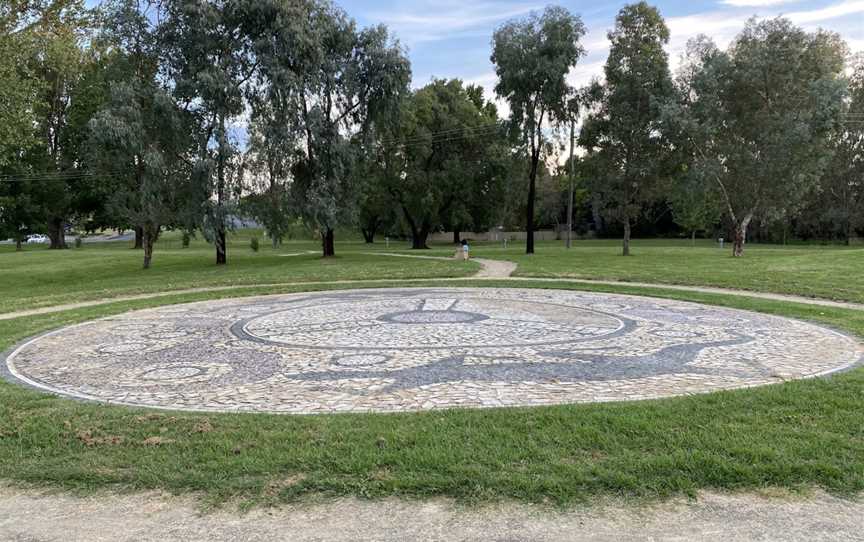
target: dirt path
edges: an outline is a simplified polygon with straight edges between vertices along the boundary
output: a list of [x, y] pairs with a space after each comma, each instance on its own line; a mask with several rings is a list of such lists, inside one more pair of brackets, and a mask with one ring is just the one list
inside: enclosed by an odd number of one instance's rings
[[347, 541], [351, 540], [498, 541], [616, 541], [697, 540], [731, 542], [749, 540], [772, 541], [851, 541], [864, 539], [864, 502], [837, 499], [821, 492], [805, 497], [768, 498], [749, 494], [702, 494], [697, 501], [676, 500], [651, 506], [615, 503], [575, 508], [562, 512], [515, 504], [465, 509], [443, 500], [425, 501], [362, 501], [346, 499], [240, 513], [232, 508], [202, 514], [196, 501], [189, 497], [173, 497], [154, 492], [126, 495], [100, 495], [82, 498], [66, 495], [0, 488], [0, 540], [21, 541], [207, 541], [238, 540]]
[[858, 303], [832, 300], [785, 294], [780, 294], [737, 289], [666, 284], [592, 279], [560, 278], [550, 278], [510, 277], [510, 280], [521, 280], [525, 281], [559, 283], [563, 282], [587, 284], [623, 286], [628, 286], [644, 288], [719, 294], [798, 303], [812, 305], [857, 310], [864, 310], [864, 303]]
[[[792, 295], [723, 288], [606, 280], [566, 278], [518, 277], [511, 276], [517, 267], [516, 263], [507, 261], [473, 258], [482, 267], [477, 273], [468, 277], [401, 279], [373, 279], [291, 282], [247, 285], [221, 286], [183, 289], [98, 299], [4, 313], [0, 313], [0, 320], [53, 313], [124, 301], [129, 301], [195, 293], [226, 291], [259, 288], [280, 287], [336, 285], [372, 285], [380, 283], [445, 282], [468, 281], [480, 279], [487, 280], [504, 280], [518, 282], [538, 282], [622, 286], [630, 286], [643, 288], [729, 295], [797, 303], [819, 306], [857, 310], [864, 310], [864, 304], [823, 299]], [[437, 260], [452, 260], [448, 257], [389, 253], [368, 253], [385, 256]]]

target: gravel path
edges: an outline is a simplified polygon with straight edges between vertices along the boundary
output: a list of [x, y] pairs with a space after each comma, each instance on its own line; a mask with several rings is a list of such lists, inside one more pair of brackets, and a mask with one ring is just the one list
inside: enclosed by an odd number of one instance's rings
[[466, 509], [443, 500], [423, 501], [362, 501], [348, 499], [239, 512], [232, 508], [202, 514], [198, 503], [189, 497], [174, 497], [158, 493], [104, 494], [85, 498], [0, 487], [0, 540], [37, 542], [113, 541], [260, 541], [278, 540], [339, 542], [361, 540], [392, 541], [416, 540], [433, 541], [653, 541], [662, 540], [735, 542], [740, 541], [859, 541], [864, 539], [864, 502], [842, 500], [820, 492], [806, 497], [766, 497], [749, 494], [704, 493], [695, 501], [679, 499], [660, 504], [640, 506], [615, 502], [558, 512], [526, 505], [508, 504]]

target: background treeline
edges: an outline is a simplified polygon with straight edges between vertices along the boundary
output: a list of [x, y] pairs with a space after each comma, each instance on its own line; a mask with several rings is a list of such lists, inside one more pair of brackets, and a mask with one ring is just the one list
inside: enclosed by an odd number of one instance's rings
[[722, 236], [733, 241], [733, 254], [742, 255], [745, 239], [785, 241], [789, 238], [850, 241], [864, 228], [861, 145], [864, 140], [864, 65], [835, 33], [802, 31], [783, 18], [749, 22], [725, 51], [703, 36], [691, 41], [675, 75], [669, 72], [669, 31], [657, 10], [643, 2], [623, 7], [608, 35], [611, 47], [602, 78], [582, 89], [568, 85], [568, 75], [585, 52], [580, 42], [586, 31], [579, 17], [557, 6], [502, 25], [492, 36], [491, 55], [498, 79], [494, 92], [510, 111], [504, 119], [482, 88], [454, 79], [434, 80], [414, 91], [406, 53], [382, 25], [361, 29], [337, 6], [324, 0], [110, 0], [91, 10], [78, 0], [11, 0], [0, 5], [0, 233], [19, 242], [32, 233], [48, 233], [52, 249], [65, 247], [65, 230], [133, 229], [147, 268], [160, 232], [174, 228], [189, 237], [199, 233], [215, 245], [217, 263], [227, 262], [225, 235], [240, 216], [255, 218], [276, 245], [302, 225], [321, 239], [323, 256], [334, 255], [335, 231], [357, 230], [370, 242], [379, 234], [410, 237], [413, 248], [424, 248], [431, 231], [483, 231], [491, 228], [526, 229], [531, 253], [535, 228], [565, 228], [572, 205], [572, 229], [581, 235], [620, 236], [627, 254], [630, 236]]

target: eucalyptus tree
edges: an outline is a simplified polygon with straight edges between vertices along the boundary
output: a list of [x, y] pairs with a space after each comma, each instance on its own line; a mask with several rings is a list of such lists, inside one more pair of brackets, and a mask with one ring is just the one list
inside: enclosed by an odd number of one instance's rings
[[398, 44], [392, 42], [385, 27], [379, 26], [357, 31], [354, 23], [343, 11], [328, 3], [321, 2], [313, 7], [313, 26], [318, 50], [312, 66], [301, 78], [301, 119], [305, 152], [296, 170], [295, 184], [303, 215], [320, 230], [322, 238], [322, 254], [326, 257], [335, 255], [334, 231], [337, 226], [350, 224], [354, 218], [359, 187], [352, 182], [350, 170], [358, 149], [352, 142], [363, 141], [362, 132], [367, 132], [377, 119], [387, 116], [407, 89], [410, 78], [410, 66]]
[[358, 30], [354, 21], [342, 10], [326, 0], [311, 0], [307, 2], [257, 2], [255, 20], [267, 29], [255, 43], [256, 53], [261, 65], [261, 83], [267, 96], [291, 128], [278, 135], [285, 153], [299, 153], [292, 166], [291, 196], [301, 216], [321, 233], [323, 257], [335, 255], [334, 233], [337, 226], [351, 224], [354, 220], [359, 187], [352, 180], [351, 167], [359, 150], [356, 145], [378, 120], [389, 113], [407, 89], [410, 78], [410, 66], [400, 46], [389, 37], [386, 27], [376, 26]]
[[844, 94], [843, 72], [845, 47], [837, 35], [822, 31], [807, 33], [782, 17], [763, 21], [751, 20], [724, 53], [706, 39], [691, 42], [689, 55], [698, 66], [682, 87], [683, 105], [671, 109], [670, 117], [687, 134], [694, 151], [693, 172], [717, 187], [724, 211], [734, 226], [732, 256], [742, 256], [749, 224], [756, 217], [768, 221], [797, 208], [812, 194], [831, 157], [828, 147], [829, 136], [837, 125]]
[[206, 201], [203, 226], [205, 236], [216, 244], [216, 264], [227, 264], [226, 232], [230, 226], [227, 217], [236, 211], [236, 204], [241, 193], [242, 159], [239, 155], [237, 133], [231, 129], [238, 125], [247, 107], [245, 95], [259, 65], [252, 46], [257, 35], [249, 33], [249, 20], [253, 13], [254, 3], [238, 0], [177, 0], [163, 4], [165, 10], [161, 33], [167, 59], [166, 75], [172, 83], [175, 97], [198, 122], [198, 156], [193, 177], [206, 184], [211, 195]]
[[158, 82], [160, 51], [156, 32], [146, 11], [139, 10], [139, 3], [134, 0], [118, 0], [105, 5], [107, 24], [103, 39], [110, 44], [111, 66], [110, 97], [105, 105], [90, 121], [90, 163], [92, 168], [115, 180], [113, 193], [108, 197], [110, 206], [115, 215], [142, 233], [143, 266], [146, 270], [151, 265], [154, 244], [163, 226], [170, 226], [180, 222], [183, 209], [194, 202], [188, 199], [192, 193], [186, 186], [191, 180], [190, 158], [194, 152], [190, 118], [177, 106], [170, 92]]
[[151, 265], [154, 243], [158, 238], [162, 227], [175, 224], [184, 202], [180, 198], [187, 193], [182, 185], [190, 180], [190, 173], [186, 156], [191, 150], [191, 141], [183, 113], [176, 105], [169, 93], [152, 82], [140, 81], [112, 83], [110, 102], [91, 121], [94, 154], [93, 163], [116, 172], [118, 167], [135, 182], [129, 184], [134, 189], [118, 192], [112, 196], [110, 202], [116, 213], [143, 231], [143, 268], [148, 269]]
[[592, 191], [598, 196], [607, 216], [620, 222], [624, 229], [622, 254], [626, 256], [630, 253], [631, 224], [638, 218], [647, 204], [654, 201], [667, 171], [670, 146], [664, 132], [662, 108], [674, 96], [665, 47], [669, 40], [669, 31], [658, 10], [644, 2], [626, 5], [617, 15], [614, 29], [607, 34], [612, 46], [604, 68], [605, 84], [597, 83], [589, 93], [594, 103], [580, 135], [580, 143], [590, 153], [603, 155], [600, 161], [605, 167], [602, 175], [592, 178]]
[[250, 193], [244, 197], [242, 208], [263, 226], [275, 249], [289, 233], [295, 216], [295, 211], [291, 196], [291, 169], [299, 158], [299, 152], [286, 152], [284, 144], [294, 133], [284, 117], [275, 111], [276, 104], [266, 99], [253, 100], [253, 109], [252, 120], [248, 128], [249, 135], [247, 155], [248, 172], [243, 190]]
[[561, 7], [549, 6], [541, 13], [534, 13], [523, 19], [508, 22], [496, 30], [492, 39], [493, 51], [491, 57], [498, 79], [495, 89], [496, 95], [508, 101], [511, 112], [511, 121], [523, 134], [529, 157], [526, 221], [527, 236], [526, 253], [534, 253], [536, 180], [542, 152], [546, 145], [544, 131], [548, 129], [547, 123], [567, 120], [567, 99], [571, 92], [566, 80], [567, 75], [584, 53], [584, 49], [579, 42], [586, 30], [580, 18]]

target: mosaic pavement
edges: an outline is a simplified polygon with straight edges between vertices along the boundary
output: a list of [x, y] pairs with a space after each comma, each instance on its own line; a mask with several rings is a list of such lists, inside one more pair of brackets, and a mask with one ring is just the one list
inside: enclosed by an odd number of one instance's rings
[[767, 384], [824, 374], [850, 367], [861, 358], [861, 347], [849, 337], [812, 324], [754, 313], [653, 298], [556, 290], [463, 288], [406, 288], [310, 293], [210, 301], [136, 311], [57, 330], [24, 343], [6, 357], [6, 377], [55, 393], [102, 402], [175, 409], [299, 413], [418, 410], [453, 407], [486, 407], [645, 399]]

